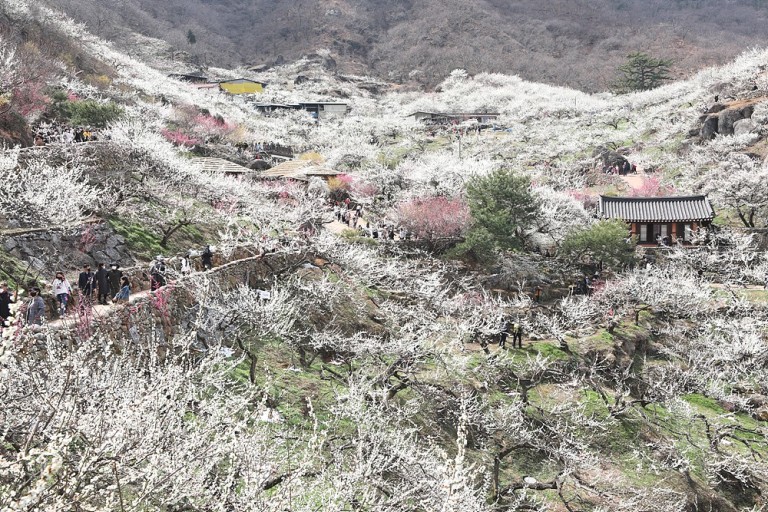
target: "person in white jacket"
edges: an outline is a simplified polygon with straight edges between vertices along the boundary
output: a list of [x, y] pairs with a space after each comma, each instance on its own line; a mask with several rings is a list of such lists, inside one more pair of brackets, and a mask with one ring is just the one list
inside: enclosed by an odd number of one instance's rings
[[72, 291], [71, 286], [63, 272], [57, 272], [52, 284], [52, 288], [59, 305], [59, 313], [62, 318], [66, 316], [67, 303]]

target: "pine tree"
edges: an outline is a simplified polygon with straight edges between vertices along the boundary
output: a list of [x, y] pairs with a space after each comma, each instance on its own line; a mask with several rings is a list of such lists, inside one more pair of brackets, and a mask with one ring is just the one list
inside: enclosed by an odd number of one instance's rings
[[196, 37], [194, 33], [190, 28], [187, 33], [187, 40], [190, 45], [192, 45], [196, 43]]
[[628, 61], [617, 69], [621, 75], [615, 86], [615, 91], [622, 93], [649, 90], [660, 86], [664, 82], [672, 79], [670, 75], [671, 60], [651, 57], [650, 55], [640, 52], [636, 52], [628, 55]]

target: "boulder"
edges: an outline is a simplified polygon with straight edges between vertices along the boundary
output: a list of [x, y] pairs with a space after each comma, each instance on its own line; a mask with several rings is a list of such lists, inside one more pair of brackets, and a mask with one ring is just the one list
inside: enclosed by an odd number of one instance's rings
[[708, 109], [706, 113], [709, 114], [718, 113], [728, 108], [724, 105], [720, 103], [715, 103], [713, 106]]
[[752, 407], [757, 409], [765, 407], [768, 405], [768, 397], [764, 395], [756, 393], [751, 393], [747, 398], [747, 403]]
[[768, 421], [768, 407], [761, 407], [754, 412], [754, 416], [756, 420], [763, 421]]
[[743, 135], [756, 132], [759, 128], [759, 125], [750, 119], [740, 119], [733, 124], [733, 129], [734, 135]]
[[328, 71], [332, 71], [330, 72], [336, 71], [337, 67], [337, 62], [331, 57], [326, 57], [323, 61], [323, 68]]
[[718, 127], [719, 121], [718, 116], [709, 116], [703, 123], [701, 127], [699, 132], [699, 136], [704, 140], [709, 140], [714, 138], [718, 132]]
[[623, 155], [616, 151], [602, 151], [599, 155], [603, 167], [618, 165], [622, 168], [627, 159]]
[[734, 131], [734, 123], [745, 118], [741, 110], [733, 109], [729, 109], [723, 111], [718, 114], [717, 132], [723, 135], [733, 135]]
[[249, 164], [248, 168], [252, 170], [266, 170], [271, 168], [271, 167], [270, 163], [264, 160], [255, 160]]

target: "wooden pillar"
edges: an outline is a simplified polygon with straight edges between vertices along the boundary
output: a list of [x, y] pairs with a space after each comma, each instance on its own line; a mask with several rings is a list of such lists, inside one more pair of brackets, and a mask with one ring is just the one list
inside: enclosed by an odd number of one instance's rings
[[674, 223], [671, 223], [671, 239], [672, 243], [677, 243], [677, 235], [678, 237], [677, 229], [678, 225], [676, 222], [672, 222]]
[[633, 236], [637, 236], [639, 235], [639, 231], [638, 224], [634, 222], [632, 222], [630, 228], [632, 237]]

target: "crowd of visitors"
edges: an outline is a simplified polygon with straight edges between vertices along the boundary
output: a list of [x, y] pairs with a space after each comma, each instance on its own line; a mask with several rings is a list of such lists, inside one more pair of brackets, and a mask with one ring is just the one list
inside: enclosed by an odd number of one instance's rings
[[[55, 316], [63, 319], [69, 316], [74, 305], [83, 310], [76, 310], [82, 315], [85, 309], [97, 304], [102, 306], [129, 302], [132, 291], [130, 280], [117, 263], [111, 263], [108, 269], [105, 263], [98, 263], [96, 273], [89, 264], [85, 264], [77, 277], [76, 286], [71, 284], [64, 272], [58, 271], [51, 282], [50, 291], [55, 301]], [[157, 256], [149, 268], [150, 289], [154, 291], [166, 285], [171, 275], [189, 275], [195, 270], [192, 263], [193, 251], [188, 251], [176, 259], [175, 266], [169, 267], [164, 256]], [[28, 289], [28, 299], [21, 304], [15, 318], [22, 320], [18, 324], [41, 325], [46, 317], [46, 304], [39, 287], [34, 286]], [[11, 306], [17, 302], [16, 294], [11, 294], [7, 283], [0, 284], [0, 330], [4, 327], [8, 327], [13, 314]], [[200, 269], [206, 271], [213, 268], [214, 252], [209, 244], [201, 251], [194, 251], [200, 258]]]
[[353, 205], [348, 200], [344, 202], [337, 202], [333, 208], [334, 218], [339, 222], [358, 232], [362, 236], [384, 241], [399, 241], [416, 239], [416, 235], [402, 226], [398, 226], [392, 222], [371, 223], [371, 221], [365, 218], [363, 206], [359, 204]]
[[604, 165], [602, 171], [606, 174], [622, 175], [635, 174], [637, 173], [637, 168], [635, 164], [631, 164], [629, 161], [625, 160], [622, 162], [617, 162], [613, 164]]
[[96, 131], [90, 127], [85, 127], [81, 126], [73, 127], [66, 125], [54, 123], [43, 123], [38, 126], [34, 134], [34, 144], [37, 146], [42, 146], [53, 143], [77, 143], [94, 141], [99, 140]]

